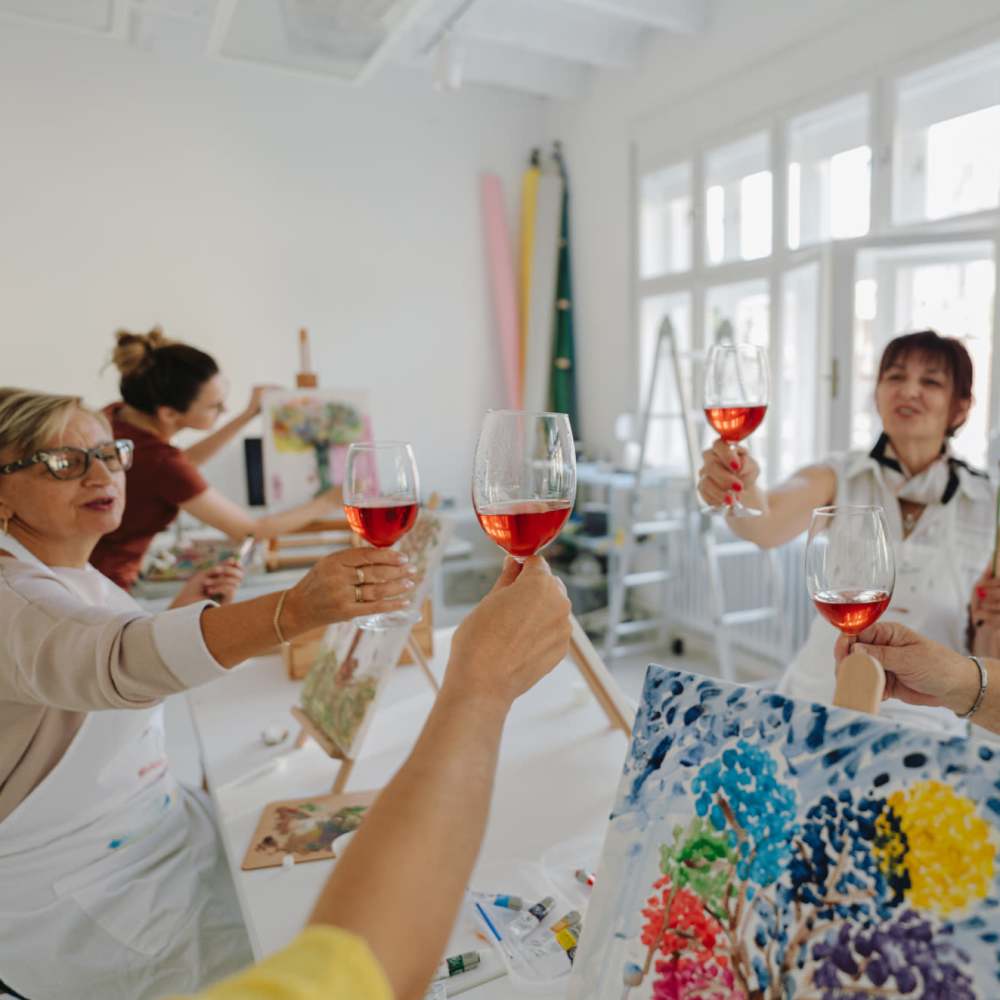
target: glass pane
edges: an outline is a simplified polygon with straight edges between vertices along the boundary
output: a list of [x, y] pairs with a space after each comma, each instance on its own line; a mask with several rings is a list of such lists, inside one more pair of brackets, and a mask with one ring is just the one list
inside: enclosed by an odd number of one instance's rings
[[859, 253], [856, 273], [854, 365], [852, 412], [852, 447], [869, 448], [882, 428], [873, 401], [879, 359], [886, 343], [898, 333], [930, 328], [944, 336], [959, 337], [968, 349], [974, 364], [974, 404], [967, 421], [952, 442], [956, 453], [978, 467], [986, 466], [990, 406], [995, 268], [992, 243], [971, 242], [952, 245], [931, 245], [898, 250], [876, 250]]
[[[706, 348], [719, 341], [731, 338], [735, 342], [746, 342], [768, 348], [770, 343], [770, 299], [767, 279], [756, 279], [748, 281], [711, 287], [706, 291], [705, 308], [705, 331], [704, 344]], [[766, 425], [750, 439], [752, 451], [761, 467], [767, 483]], [[694, 387], [693, 404], [699, 408], [702, 404], [702, 388], [700, 384]], [[710, 430], [706, 422], [704, 440], [709, 440]]]
[[706, 253], [709, 264], [741, 259], [757, 259], [771, 254], [772, 188], [768, 134], [762, 132], [715, 150], [706, 155], [705, 203], [706, 207]]
[[894, 218], [898, 221], [917, 221], [994, 208], [1000, 205], [1000, 44], [995, 44], [901, 78], [896, 84], [896, 124], [894, 170]]
[[861, 236], [869, 231], [871, 152], [868, 144], [869, 124], [869, 98], [862, 94], [791, 119], [788, 130], [788, 244], [792, 249], [826, 240]]
[[785, 273], [782, 282], [782, 353], [780, 379], [780, 417], [778, 478], [785, 478], [797, 469], [816, 459], [817, 427], [817, 401], [819, 397], [819, 290], [820, 273], [818, 264], [812, 263]]
[[653, 278], [664, 274], [688, 270], [691, 265], [691, 163], [682, 163], [643, 176], [640, 183], [640, 273], [642, 278]]
[[[640, 306], [639, 373], [639, 395], [637, 407], [639, 411], [646, 404], [657, 337], [664, 316], [669, 316], [677, 339], [678, 350], [687, 356], [681, 358], [681, 374], [685, 385], [691, 385], [691, 299], [688, 293], [648, 297], [642, 300]], [[647, 454], [647, 465], [675, 468], [686, 475], [688, 470], [686, 449], [683, 430], [679, 420], [663, 416], [672, 413], [680, 413], [681, 406], [677, 396], [674, 377], [669, 357], [665, 352], [661, 359], [654, 396]]]

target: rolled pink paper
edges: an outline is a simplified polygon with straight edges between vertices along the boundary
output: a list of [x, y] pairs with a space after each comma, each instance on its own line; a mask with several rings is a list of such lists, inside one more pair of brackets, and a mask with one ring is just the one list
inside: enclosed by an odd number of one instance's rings
[[517, 296], [513, 256], [501, 180], [495, 174], [482, 174], [481, 179], [481, 192], [487, 252], [497, 337], [499, 343], [507, 406], [514, 409], [522, 408], [522, 389], [520, 371]]

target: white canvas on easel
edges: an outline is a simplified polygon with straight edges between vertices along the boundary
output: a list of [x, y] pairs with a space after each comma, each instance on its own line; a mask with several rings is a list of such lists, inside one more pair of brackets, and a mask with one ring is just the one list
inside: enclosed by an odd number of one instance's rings
[[306, 502], [330, 486], [343, 483], [346, 452], [351, 443], [372, 439], [369, 395], [365, 390], [301, 388], [293, 390], [276, 390], [265, 394], [262, 403], [262, 442], [265, 497], [269, 510], [283, 509]]

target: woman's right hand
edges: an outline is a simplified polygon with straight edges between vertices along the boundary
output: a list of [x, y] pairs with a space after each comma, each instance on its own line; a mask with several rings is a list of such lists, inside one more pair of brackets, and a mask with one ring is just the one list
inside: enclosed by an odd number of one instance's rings
[[395, 550], [364, 547], [355, 547], [336, 552], [323, 558], [287, 593], [281, 619], [283, 630], [291, 634], [364, 615], [402, 610], [409, 606], [411, 593], [415, 585], [416, 570], [410, 567], [405, 556]]
[[836, 642], [835, 655], [837, 663], [855, 649], [863, 650], [883, 666], [886, 676], [884, 698], [895, 698], [913, 705], [948, 707], [957, 714], [968, 711], [976, 699], [979, 689], [979, 671], [970, 658], [941, 645], [898, 623], [880, 622], [854, 637], [841, 635]]
[[710, 449], [703, 452], [703, 465], [699, 472], [698, 491], [706, 503], [714, 507], [731, 506], [735, 499], [740, 498], [757, 483], [760, 472], [760, 468], [747, 449], [740, 446], [731, 446], [721, 438], [717, 438]]

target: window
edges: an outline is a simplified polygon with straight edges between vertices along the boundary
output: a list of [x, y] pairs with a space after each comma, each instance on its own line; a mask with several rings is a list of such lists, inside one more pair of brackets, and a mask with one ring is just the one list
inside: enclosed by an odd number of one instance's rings
[[869, 100], [867, 95], [857, 95], [792, 119], [788, 127], [788, 246], [793, 249], [831, 239], [858, 237], [868, 232], [870, 216], [871, 149], [869, 143]]
[[645, 175], [640, 183], [640, 275], [645, 279], [691, 269], [691, 163], [682, 163]]
[[772, 181], [768, 135], [762, 132], [735, 143], [714, 150], [706, 156], [706, 189], [705, 193], [706, 223], [705, 234], [708, 263], [717, 264], [733, 260], [751, 260], [769, 256], [772, 244]]
[[787, 272], [782, 278], [782, 331], [778, 399], [781, 405], [773, 415], [779, 421], [777, 478], [783, 478], [817, 458], [818, 432], [819, 369], [821, 364], [819, 337], [820, 272], [819, 263], [811, 263]]
[[[686, 475], [688, 470], [686, 446], [681, 421], [665, 415], [681, 413], [681, 404], [678, 398], [669, 357], [662, 356], [652, 405], [647, 457], [647, 461], [654, 466], [676, 469]], [[639, 406], [645, 406], [658, 334], [664, 317], [669, 316], [674, 330], [678, 351], [685, 355], [689, 354], [691, 345], [691, 299], [688, 293], [650, 296], [642, 300], [640, 313], [639, 374]], [[690, 386], [692, 375], [690, 356], [681, 359], [681, 376], [685, 385]]]
[[896, 112], [893, 217], [898, 222], [932, 220], [1000, 206], [1000, 43], [900, 78], [896, 85]]

